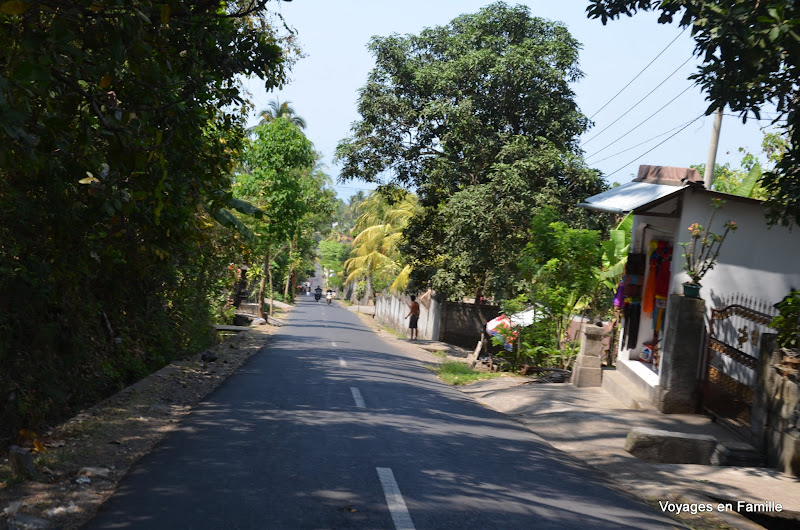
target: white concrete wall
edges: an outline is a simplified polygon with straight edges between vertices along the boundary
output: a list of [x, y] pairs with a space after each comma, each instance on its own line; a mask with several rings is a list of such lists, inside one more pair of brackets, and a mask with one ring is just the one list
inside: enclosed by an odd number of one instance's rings
[[[789, 230], [783, 227], [768, 227], [764, 214], [765, 210], [761, 203], [724, 196], [726, 203], [716, 212], [711, 231], [721, 235], [725, 221], [732, 220], [738, 224], [738, 230], [730, 233], [723, 244], [716, 266], [702, 279], [700, 296], [705, 300], [709, 318], [712, 309], [722, 307], [729, 297], [736, 294], [751, 297], [770, 306], [780, 301], [792, 289], [800, 289], [800, 229]], [[633, 251], [647, 251], [651, 239], [670, 240], [674, 245], [671, 273], [670, 293], [682, 294], [682, 284], [690, 279], [683, 269], [685, 260], [682, 256], [684, 249], [679, 243], [688, 243], [691, 239], [688, 227], [696, 221], [706, 228], [711, 210], [711, 199], [721, 195], [699, 190], [687, 190], [684, 194], [679, 219], [644, 215], [635, 215], [632, 247]], [[619, 351], [619, 359], [632, 367], [650, 385], [658, 384], [659, 377], [637, 361], [642, 343], [653, 338], [651, 315], [642, 314], [637, 348]], [[680, 206], [677, 197], [657, 207], [659, 214], [674, 211]], [[758, 357], [757, 348], [745, 343], [741, 348], [747, 353]], [[749, 381], [753, 374], [730, 374], [744, 381]], [[645, 230], [637, 230], [643, 223], [651, 227]], [[737, 325], [730, 325], [731, 333], [737, 333]], [[720, 337], [733, 344], [733, 337]]]
[[[375, 302], [375, 319], [381, 323], [407, 335], [408, 331], [409, 318], [406, 318], [411, 301], [409, 296], [379, 295]], [[420, 339], [431, 340], [438, 340], [440, 324], [440, 305], [431, 295], [428, 307], [420, 302], [420, 316], [418, 324], [418, 335]], [[418, 303], [420, 295], [416, 295]]]
[[[736, 293], [752, 296], [773, 304], [779, 302], [792, 288], [800, 289], [800, 229], [796, 228], [791, 232], [788, 228], [776, 226], [769, 229], [764, 216], [764, 207], [761, 203], [741, 202], [731, 197], [716, 214], [711, 230], [719, 235], [723, 232], [722, 225], [729, 219], [735, 221], [739, 227], [737, 231], [730, 233], [724, 243], [716, 266], [701, 281], [701, 295], [711, 307], [720, 302], [723, 297]], [[704, 227], [707, 223], [712, 194], [699, 190], [686, 193], [678, 233], [681, 242], [689, 242], [688, 226], [697, 221]], [[678, 274], [673, 275], [672, 292], [680, 292], [682, 282], [689, 279], [682, 269], [683, 259], [680, 252], [676, 252], [674, 260]]]

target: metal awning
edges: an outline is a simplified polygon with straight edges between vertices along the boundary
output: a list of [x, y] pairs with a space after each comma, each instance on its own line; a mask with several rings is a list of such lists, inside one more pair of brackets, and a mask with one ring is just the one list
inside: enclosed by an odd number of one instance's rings
[[688, 186], [684, 185], [679, 186], [644, 182], [629, 182], [588, 198], [583, 203], [579, 203], [578, 207], [612, 213], [625, 214], [647, 204], [680, 192]]

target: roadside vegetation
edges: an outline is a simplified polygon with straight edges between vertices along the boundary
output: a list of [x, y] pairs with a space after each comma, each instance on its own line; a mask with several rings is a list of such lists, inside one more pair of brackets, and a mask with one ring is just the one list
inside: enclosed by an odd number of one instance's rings
[[[432, 288], [442, 300], [495, 303], [507, 315], [528, 312], [531, 321], [526, 327], [500, 328], [492, 351], [502, 369], [516, 371], [526, 366], [569, 370], [580, 348], [579, 340], [569, 325], [577, 318], [608, 321], [618, 334], [620, 313], [612, 304], [630, 249], [632, 220], [577, 208], [578, 202], [607, 188], [601, 176], [584, 162], [578, 139], [591, 124], [577, 107], [571, 85], [583, 76], [577, 65], [580, 45], [561, 24], [533, 17], [526, 7], [498, 3], [412, 35], [375, 36], [368, 44], [376, 62], [360, 92], [359, 119], [336, 149], [344, 180], [362, 179], [377, 184], [379, 190], [364, 198], [351, 234], [353, 246], [349, 259], [341, 261], [343, 281], [360, 300], [371, 293], [419, 293]], [[697, 50], [724, 50], [740, 40], [754, 44], [746, 53], [767, 63], [776, 76], [761, 81], [755, 98], [721, 90], [713, 74], [718, 65], [707, 65], [696, 77], [714, 101], [759, 114], [756, 105], [768, 100], [778, 101], [781, 114], [792, 116], [796, 87], [779, 74], [788, 57], [796, 57], [797, 42], [789, 37], [797, 21], [785, 10], [759, 6], [755, 11], [744, 9], [746, 2], [734, 2], [727, 15], [750, 20], [762, 11], [758, 24], [770, 27], [757, 34], [729, 38], [715, 32], [724, 15], [706, 0], [685, 2], [681, 26], [699, 19], [711, 21], [696, 32]], [[753, 153], [744, 153], [741, 168], [717, 166], [714, 190], [768, 200], [772, 222], [787, 224], [796, 218], [796, 179], [786, 162], [792, 154], [793, 123], [782, 132], [765, 134], [763, 164]], [[635, 1], [591, 0], [588, 15], [603, 22], [640, 9], [662, 9], [664, 21], [677, 15], [669, 9]], [[404, 225], [388, 230], [377, 212], [400, 204], [413, 189], [417, 205]], [[613, 339], [605, 360], [612, 365], [616, 346]], [[789, 56], [774, 55], [767, 50], [783, 50]], [[382, 245], [383, 237], [390, 237], [392, 245]], [[735, 75], [752, 75], [745, 68]]]
[[[495, 351], [511, 371], [527, 365], [569, 369], [580, 346], [567, 332], [574, 317], [617, 321], [611, 302], [630, 246], [630, 221], [579, 208], [577, 203], [608, 188], [600, 173], [585, 162], [578, 138], [592, 125], [576, 104], [572, 87], [583, 75], [579, 68], [580, 44], [563, 24], [533, 17], [527, 7], [498, 2], [417, 34], [373, 37], [368, 44], [376, 63], [359, 92], [359, 118], [335, 150], [343, 181], [365, 180], [378, 189], [339, 200], [298, 115], [288, 101], [274, 101], [258, 111], [259, 123], [247, 129], [246, 118], [255, 109], [243, 94], [242, 76], [259, 75], [267, 90], [283, 86], [301, 51], [284, 21], [269, 14], [267, 0], [195, 3], [189, 10], [168, 2], [73, 2], [54, 9], [51, 2], [0, 0], [0, 445], [101, 399], [187, 353], [200, 351], [217, 340], [211, 325], [230, 321], [235, 293], [245, 279], [262, 315], [275, 311], [266, 299], [292, 301], [298, 286], [320, 263], [331, 286], [363, 304], [377, 293], [419, 293], [432, 289], [441, 300], [493, 303], [506, 313], [533, 312], [530, 326], [501, 333]], [[716, 190], [767, 199], [771, 222], [790, 225], [800, 219], [798, 173], [797, 8], [776, 0], [728, 3], [694, 0], [675, 5], [629, 0], [587, 0], [589, 17], [605, 22], [641, 10], [661, 10], [663, 23], [679, 16], [681, 26], [692, 25], [698, 53], [709, 60], [694, 77], [712, 101], [708, 113], [721, 106], [757, 115], [763, 102], [776, 102], [784, 129], [765, 138], [766, 163], [747, 153], [741, 167], [717, 166]]]
[[[299, 123], [275, 116], [250, 135], [244, 125], [253, 106], [242, 96], [241, 76], [258, 74], [267, 90], [283, 85], [299, 51], [290, 32], [266, 10], [267, 2], [204, 2], [187, 9], [145, 0], [134, 3], [74, 2], [54, 8], [50, 2], [0, 2], [0, 304], [0, 446], [23, 440], [20, 433], [33, 432], [101, 399], [176, 359], [202, 350], [218, 340], [211, 325], [231, 317], [231, 299], [240, 266], [257, 254], [264, 263], [265, 249], [273, 248], [271, 262], [280, 277], [310, 266], [316, 220], [309, 216], [284, 227], [265, 244], [256, 223], [274, 218], [273, 204], [257, 195], [241, 197], [233, 183], [245, 180], [243, 168], [262, 164], [259, 141], [283, 121], [297, 130]], [[324, 195], [324, 178], [313, 170], [314, 155], [307, 148], [302, 170], [302, 198]], [[253, 180], [269, 172], [259, 168]], [[328, 213], [317, 207], [320, 218]]]
[[446, 383], [454, 386], [467, 385], [482, 380], [505, 376], [506, 374], [499, 372], [489, 372], [476, 370], [465, 363], [460, 361], [446, 360], [437, 365], [429, 365], [428, 368], [439, 376], [440, 379]]

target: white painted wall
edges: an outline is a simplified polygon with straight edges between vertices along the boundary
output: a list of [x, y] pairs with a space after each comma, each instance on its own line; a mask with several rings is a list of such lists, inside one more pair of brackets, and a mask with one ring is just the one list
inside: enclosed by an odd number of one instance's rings
[[[411, 301], [409, 296], [379, 295], [375, 302], [375, 319], [381, 323], [391, 327], [397, 331], [408, 335], [409, 318], [404, 317], [408, 314]], [[440, 321], [440, 304], [431, 296], [428, 306], [420, 302], [420, 316], [418, 324], [418, 335], [420, 339], [431, 340], [438, 340]], [[419, 303], [420, 295], [416, 295]]]
[[[774, 304], [780, 301], [792, 288], [800, 289], [800, 229], [796, 228], [792, 231], [784, 227], [768, 227], [764, 215], [764, 206], [760, 203], [746, 202], [730, 197], [717, 214], [712, 225], [712, 232], [722, 233], [722, 225], [729, 219], [735, 221], [739, 227], [737, 231], [730, 234], [724, 243], [716, 266], [701, 280], [701, 295], [711, 307], [722, 298], [734, 293], [740, 293], [758, 298]], [[701, 190], [693, 190], [684, 194], [684, 205], [678, 233], [681, 241], [688, 242], [689, 238], [688, 226], [695, 221], [706, 226], [710, 209], [710, 199], [717, 195]], [[678, 252], [677, 261], [679, 276], [673, 279], [672, 292], [680, 292], [682, 282], [689, 278], [682, 271], [683, 259]]]
[[[710, 215], [712, 198], [721, 197], [727, 201], [716, 214], [712, 224], [712, 232], [722, 234], [725, 221], [734, 220], [739, 227], [737, 231], [730, 233], [723, 244], [716, 266], [701, 280], [702, 289], [700, 295], [706, 302], [709, 317], [712, 309], [722, 307], [726, 299], [735, 294], [748, 296], [770, 305], [777, 303], [792, 289], [800, 289], [800, 229], [790, 230], [784, 227], [768, 227], [764, 214], [765, 210], [762, 203], [696, 189], [687, 189], [683, 194], [681, 207], [677, 197], [655, 208], [658, 213], [667, 213], [680, 207], [680, 219], [642, 215], [635, 216], [632, 249], [646, 252], [651, 239], [665, 239], [673, 241], [674, 247], [671, 274], [670, 292], [682, 294], [682, 284], [690, 279], [683, 269], [685, 249], [679, 244], [690, 242], [689, 226], [696, 222], [706, 227]], [[637, 361], [642, 343], [652, 339], [652, 321], [649, 315], [642, 314], [637, 347], [629, 350], [619, 350], [619, 360], [629, 365], [651, 386], [658, 384], [659, 377]], [[747, 353], [758, 356], [758, 349], [746, 343], [741, 348]], [[753, 374], [733, 375], [740, 380], [750, 382]], [[727, 335], [736, 334], [736, 326], [732, 325]], [[650, 225], [649, 229], [641, 230], [642, 224]], [[733, 336], [722, 339], [732, 343]]]

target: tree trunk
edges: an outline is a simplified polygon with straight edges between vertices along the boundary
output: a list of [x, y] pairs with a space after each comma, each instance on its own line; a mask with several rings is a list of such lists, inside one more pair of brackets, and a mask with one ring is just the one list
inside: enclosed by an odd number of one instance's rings
[[373, 292], [372, 278], [370, 274], [367, 278], [365, 295], [365, 299], [362, 303], [369, 306], [370, 300], [374, 299]]
[[[259, 286], [259, 291], [257, 299], [257, 318], [264, 318], [264, 313], [263, 309], [265, 296], [266, 279], [266, 275], [262, 275]], [[264, 267], [264, 272], [268, 273], [270, 269], [269, 265], [270, 261], [270, 254], [268, 250], [265, 260]], [[270, 282], [270, 289], [271, 287], [271, 280]]]
[[289, 244], [288, 261], [287, 265], [286, 278], [284, 285], [284, 301], [288, 301], [288, 295], [289, 287], [291, 279], [292, 263], [292, 241], [290, 238]]
[[271, 267], [271, 248], [268, 252], [268, 265], [266, 270], [269, 281], [270, 297], [269, 315], [273, 316], [274, 312], [273, 289], [273, 279]]
[[284, 300], [289, 303], [293, 298], [293, 291], [294, 263], [294, 259], [297, 246], [297, 233], [290, 241], [289, 250], [289, 259], [288, 263], [287, 276], [284, 293]]
[[290, 252], [290, 259], [288, 267], [285, 285], [284, 292], [284, 300], [287, 301], [289, 300], [289, 290], [291, 282], [292, 273], [291, 254]]

